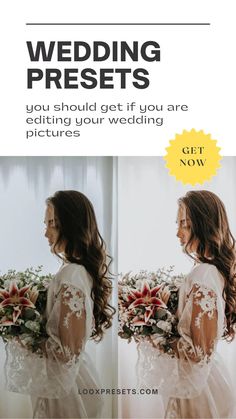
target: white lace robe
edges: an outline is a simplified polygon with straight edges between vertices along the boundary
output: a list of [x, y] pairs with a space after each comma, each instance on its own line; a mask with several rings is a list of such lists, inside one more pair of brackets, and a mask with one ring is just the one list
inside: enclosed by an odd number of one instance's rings
[[34, 418], [102, 418], [102, 397], [95, 391], [100, 387], [93, 363], [85, 352], [85, 345], [91, 334], [93, 327], [93, 302], [90, 295], [92, 285], [92, 281], [84, 267], [76, 264], [65, 264], [51, 282], [48, 290], [47, 311], [47, 330], [49, 337], [46, 342], [43, 358], [23, 348], [16, 340], [7, 345], [7, 356], [5, 371], [8, 390], [32, 395]]
[[166, 418], [232, 418], [232, 413], [235, 402], [234, 402], [232, 385], [223, 362], [216, 352], [217, 341], [222, 337], [225, 319], [225, 305], [222, 295], [224, 280], [214, 265], [207, 264], [199, 264], [190, 272], [180, 290], [178, 312], [180, 338], [176, 339], [174, 346], [175, 356], [173, 357], [154, 348], [148, 342], [140, 343], [139, 350], [138, 372], [142, 384], [151, 387], [157, 387], [164, 398], [166, 406]]

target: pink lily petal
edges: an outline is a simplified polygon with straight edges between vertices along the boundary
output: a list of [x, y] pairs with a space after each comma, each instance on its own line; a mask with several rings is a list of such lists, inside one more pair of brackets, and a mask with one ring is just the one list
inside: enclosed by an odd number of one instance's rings
[[14, 325], [13, 321], [8, 319], [6, 316], [3, 316], [0, 321], [0, 325], [3, 326], [10, 326]]
[[16, 303], [12, 304], [12, 300], [9, 296], [9, 298], [7, 298], [0, 302], [0, 306], [1, 308], [5, 307], [9, 305], [16, 305], [14, 304]]
[[163, 286], [163, 284], [162, 284], [159, 286], [155, 287], [151, 289], [151, 297], [156, 296], [156, 295], [160, 290]]
[[9, 293], [10, 297], [12, 297], [19, 294], [19, 291], [16, 283], [14, 282], [16, 281], [11, 281], [9, 289]]
[[19, 289], [19, 296], [22, 297], [23, 297], [26, 292], [30, 289], [30, 284], [29, 286], [21, 287], [23, 288]]
[[35, 304], [39, 295], [39, 292], [36, 287], [33, 287], [33, 288], [29, 290], [28, 297], [30, 301], [34, 304]]
[[142, 295], [140, 291], [131, 291], [129, 295], [128, 296], [128, 301], [132, 301], [136, 299], [136, 298], [140, 298]]
[[0, 322], [0, 325], [3, 326], [10, 326], [16, 324], [12, 321], [8, 320], [3, 320], [3, 318]]
[[161, 307], [166, 308], [166, 305], [163, 303], [164, 302], [156, 297], [153, 297], [148, 299], [142, 298], [140, 298], [136, 300], [132, 303], [130, 304], [128, 308], [131, 309], [136, 307], [140, 305], [146, 306], [150, 306], [155, 305]]
[[15, 307], [13, 313], [13, 322], [15, 323], [20, 315], [21, 315], [21, 309], [19, 307]]
[[23, 306], [30, 307], [34, 308], [35, 307], [33, 303], [28, 299], [24, 297], [22, 297], [18, 298], [12, 297], [6, 299], [1, 302], [0, 303], [0, 307], [13, 306]]
[[135, 322], [140, 320], [140, 317], [136, 315], [133, 319], [132, 322]]
[[165, 307], [166, 309], [166, 306], [163, 301], [157, 298], [157, 297], [153, 297], [149, 299], [149, 304], [152, 305], [156, 305], [161, 307]]
[[127, 301], [130, 302], [134, 301], [136, 298], [133, 294], [132, 291], [127, 297]]
[[129, 309], [136, 307], [140, 305], [147, 305], [147, 301], [143, 298], [138, 298], [140, 299], [136, 299], [134, 302], [129, 305]]
[[32, 301], [24, 297], [20, 297], [19, 300], [19, 305], [22, 306], [30, 307], [34, 308], [35, 306]]
[[145, 323], [147, 323], [153, 314], [153, 309], [149, 309], [147, 308], [144, 315]]
[[132, 293], [135, 297], [136, 298], [140, 298], [142, 294], [140, 291], [133, 290]]
[[142, 295], [143, 297], [150, 296], [150, 288], [148, 282], [146, 282], [143, 284], [142, 291]]
[[9, 292], [4, 289], [0, 289], [0, 297], [5, 298], [9, 298]]

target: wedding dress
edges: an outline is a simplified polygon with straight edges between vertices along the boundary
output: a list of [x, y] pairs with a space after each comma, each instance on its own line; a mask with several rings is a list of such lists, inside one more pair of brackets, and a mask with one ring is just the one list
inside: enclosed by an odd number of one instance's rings
[[48, 291], [47, 308], [47, 330], [49, 337], [46, 342], [44, 356], [40, 356], [25, 349], [16, 341], [9, 342], [6, 347], [7, 355], [5, 370], [7, 390], [31, 395], [33, 403], [34, 418], [101, 418], [103, 401], [99, 393], [100, 386], [96, 371], [92, 361], [85, 351], [85, 345], [91, 334], [94, 326], [93, 309], [93, 302], [91, 296], [92, 280], [83, 266], [75, 264], [65, 264], [51, 281]]
[[217, 342], [222, 337], [225, 324], [225, 303], [222, 296], [224, 280], [215, 266], [206, 263], [195, 266], [185, 280], [180, 289], [177, 315], [179, 319], [178, 329], [180, 336], [173, 345], [174, 355], [166, 354], [153, 347], [149, 342], [143, 342], [139, 344], [138, 373], [142, 384], [149, 387], [156, 387], [166, 402], [166, 409], [165, 418], [233, 418], [233, 409], [236, 403], [234, 400], [233, 389], [229, 376], [223, 361], [216, 352]]

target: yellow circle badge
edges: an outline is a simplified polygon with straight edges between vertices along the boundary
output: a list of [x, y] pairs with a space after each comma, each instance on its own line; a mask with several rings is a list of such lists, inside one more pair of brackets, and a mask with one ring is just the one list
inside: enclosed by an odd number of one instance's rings
[[220, 163], [221, 157], [219, 153], [220, 148], [216, 146], [217, 141], [212, 139], [210, 134], [206, 134], [202, 131], [197, 131], [193, 129], [189, 131], [184, 130], [182, 134], [176, 134], [175, 139], [170, 140], [170, 146], [166, 148], [167, 154], [164, 158], [167, 162], [166, 166], [169, 170], [169, 174], [175, 176], [176, 180], [181, 181], [185, 184], [189, 184], [194, 185], [198, 183], [202, 184], [216, 174], [217, 169], [220, 167]]

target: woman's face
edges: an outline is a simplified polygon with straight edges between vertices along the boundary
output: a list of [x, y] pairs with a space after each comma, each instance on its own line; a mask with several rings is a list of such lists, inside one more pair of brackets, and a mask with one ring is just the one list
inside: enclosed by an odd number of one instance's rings
[[185, 248], [189, 253], [193, 253], [196, 251], [198, 243], [197, 239], [193, 240], [191, 244], [186, 247], [185, 247], [187, 244], [191, 236], [191, 223], [186, 213], [186, 209], [184, 205], [180, 205], [178, 210], [177, 219], [177, 223], [178, 227], [177, 232], [177, 237], [178, 237], [180, 241], [180, 245]]
[[57, 227], [54, 213], [54, 209], [53, 205], [48, 204], [46, 208], [45, 217], [45, 222], [44, 220], [46, 227], [45, 236], [48, 240], [48, 242], [52, 252], [56, 251], [56, 252], [60, 253], [64, 251], [64, 246], [60, 245], [55, 245], [57, 241], [59, 236], [59, 232]]

